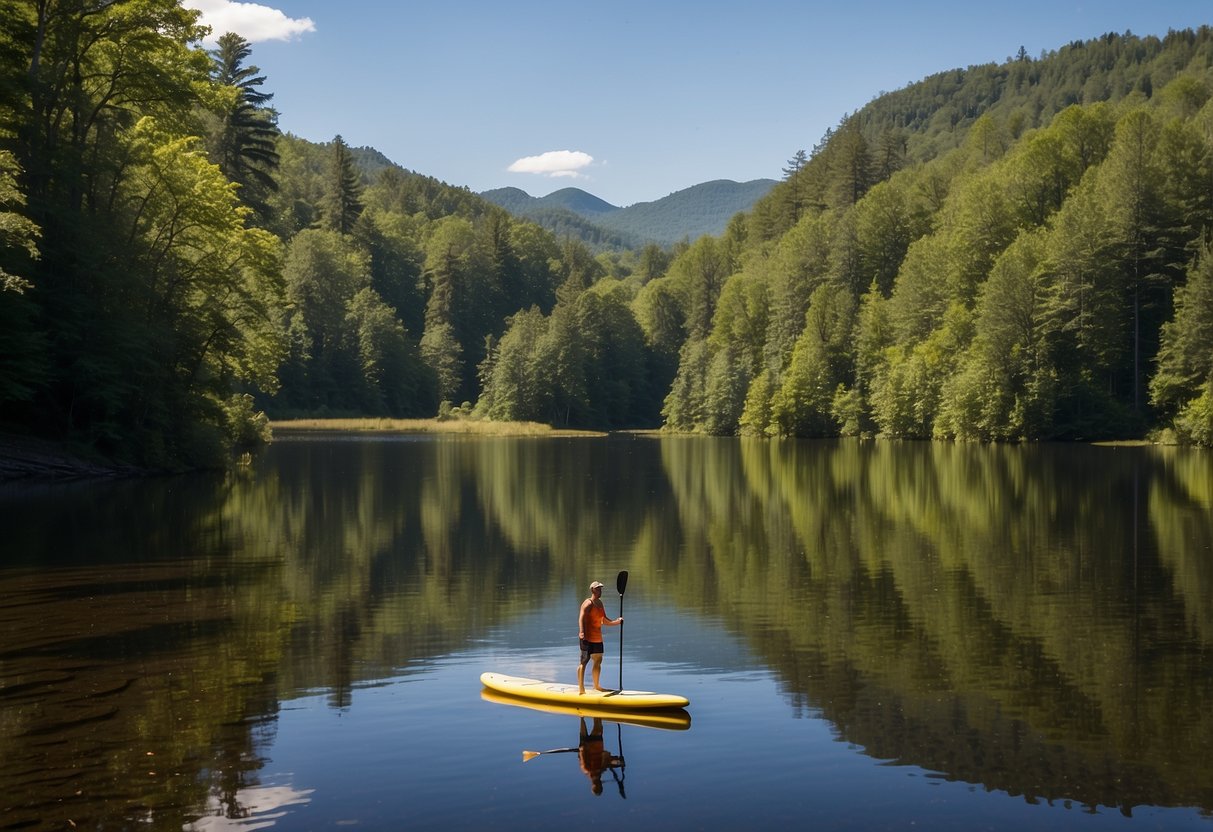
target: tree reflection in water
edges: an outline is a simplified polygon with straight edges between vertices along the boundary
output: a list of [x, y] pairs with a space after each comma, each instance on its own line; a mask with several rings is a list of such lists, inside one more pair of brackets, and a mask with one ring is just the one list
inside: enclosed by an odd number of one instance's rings
[[[283, 441], [249, 471], [229, 477], [11, 489], [0, 498], [5, 567], [0, 578], [0, 792], [11, 796], [4, 824], [116, 826], [153, 816], [179, 828], [244, 811], [274, 813], [257, 775], [283, 700], [324, 690], [333, 709], [348, 708], [357, 685], [398, 675], [452, 653], [590, 577], [588, 558], [629, 570], [633, 585], [654, 588], [677, 615], [721, 621], [772, 672], [801, 708], [811, 708], [867, 754], [1026, 798], [1119, 806], [1195, 806], [1213, 812], [1213, 663], [1213, 467], [1207, 454], [1168, 449], [617, 437], [606, 439], [502, 440], [403, 439]], [[712, 645], [688, 643], [686, 662], [711, 661]]]

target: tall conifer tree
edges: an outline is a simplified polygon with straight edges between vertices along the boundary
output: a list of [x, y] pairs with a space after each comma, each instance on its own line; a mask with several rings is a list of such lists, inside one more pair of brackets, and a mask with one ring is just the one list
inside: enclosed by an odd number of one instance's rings
[[268, 106], [273, 94], [259, 90], [265, 79], [256, 65], [244, 65], [251, 54], [251, 46], [245, 39], [235, 33], [226, 33], [219, 38], [217, 48], [211, 52], [214, 63], [211, 76], [217, 83], [235, 89], [235, 95], [228, 108], [220, 114], [221, 128], [214, 141], [213, 156], [228, 179], [241, 185], [240, 198], [264, 218], [270, 210], [264, 200], [265, 191], [278, 190], [274, 174], [280, 163], [275, 141], [279, 135], [275, 112]]
[[354, 226], [364, 207], [362, 200], [363, 186], [348, 147], [341, 136], [337, 135], [332, 142], [328, 180], [322, 206], [322, 226], [346, 235], [352, 233]]

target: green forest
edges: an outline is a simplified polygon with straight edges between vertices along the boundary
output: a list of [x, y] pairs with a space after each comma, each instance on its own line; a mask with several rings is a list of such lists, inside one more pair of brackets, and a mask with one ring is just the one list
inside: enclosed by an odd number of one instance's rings
[[672, 246], [597, 253], [571, 235], [557, 235], [477, 197], [335, 138], [319, 145], [280, 131], [270, 80], [257, 68], [249, 42], [227, 33], [208, 49], [196, 14], [172, 0], [129, 0], [100, 4], [0, 0], [0, 430], [71, 443], [151, 468], [213, 464], [231, 449], [265, 440], [268, 417], [377, 415], [532, 420], [573, 427], [654, 427], [717, 435], [798, 436], [858, 435], [998, 441], [1152, 437], [1213, 446], [1213, 27], [1171, 32], [1162, 38], [1110, 34], [1044, 54], [937, 74], [848, 113], [809, 150], [795, 150], [778, 185], [723, 233]]

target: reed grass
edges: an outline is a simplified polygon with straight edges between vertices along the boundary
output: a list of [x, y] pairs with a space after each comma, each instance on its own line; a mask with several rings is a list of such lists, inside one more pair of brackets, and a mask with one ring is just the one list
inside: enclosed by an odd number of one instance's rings
[[557, 429], [545, 424], [533, 422], [499, 422], [465, 419], [334, 418], [330, 419], [299, 419], [269, 422], [273, 432], [343, 432], [421, 433], [502, 437], [534, 436], [600, 436], [605, 434], [591, 431]]

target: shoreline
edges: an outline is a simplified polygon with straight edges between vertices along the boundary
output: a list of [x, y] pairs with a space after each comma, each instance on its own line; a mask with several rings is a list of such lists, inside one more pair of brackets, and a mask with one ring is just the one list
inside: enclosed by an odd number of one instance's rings
[[[71, 444], [17, 434], [0, 432], [0, 484], [7, 485], [25, 482], [61, 482], [159, 475], [165, 473], [102, 458]], [[540, 423], [524, 422], [499, 423], [464, 420], [362, 418], [358, 419], [301, 419], [270, 422], [271, 431], [283, 435], [309, 433], [353, 433], [422, 434], [479, 437], [580, 437], [591, 438], [607, 436], [605, 432], [557, 429]]]
[[10, 483], [27, 481], [60, 482], [88, 479], [107, 479], [145, 475], [150, 472], [128, 464], [89, 458], [73, 450], [71, 446], [46, 440], [12, 434], [0, 434], [0, 483]]
[[301, 419], [269, 421], [271, 434], [312, 433], [374, 433], [397, 434], [430, 434], [493, 437], [602, 437], [609, 434], [599, 431], [560, 429], [538, 422], [494, 422], [464, 419], [398, 419], [372, 417], [368, 418]]
[[[313, 433], [379, 434], [392, 435], [422, 434], [490, 438], [599, 438], [609, 436], [609, 432], [552, 428], [546, 424], [531, 422], [489, 422], [461, 419], [393, 419], [377, 418], [272, 420], [269, 424], [272, 432], [284, 436]], [[165, 473], [96, 457], [69, 444], [15, 434], [0, 433], [0, 485], [27, 482], [64, 482], [93, 479], [109, 479], [155, 475]], [[1075, 443], [1107, 448], [1169, 447], [1166, 443], [1142, 439]], [[668, 432], [657, 429], [642, 429], [615, 432], [640, 437], [693, 437], [699, 435]]]

